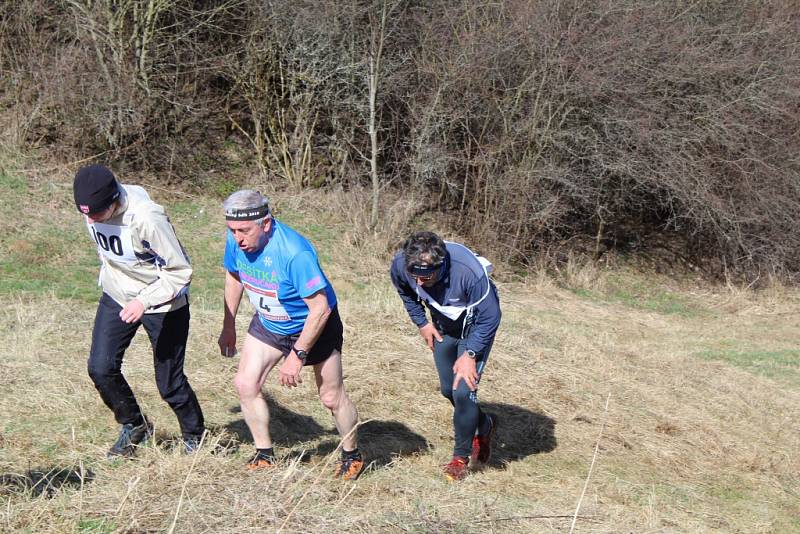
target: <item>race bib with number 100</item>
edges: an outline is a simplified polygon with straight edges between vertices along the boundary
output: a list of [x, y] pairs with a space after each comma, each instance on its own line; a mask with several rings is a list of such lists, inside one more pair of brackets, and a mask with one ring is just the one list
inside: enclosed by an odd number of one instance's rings
[[134, 252], [130, 228], [127, 226], [122, 226], [99, 223], [87, 224], [90, 234], [96, 243], [98, 248], [98, 252], [107, 258], [112, 261], [129, 263], [138, 261]]

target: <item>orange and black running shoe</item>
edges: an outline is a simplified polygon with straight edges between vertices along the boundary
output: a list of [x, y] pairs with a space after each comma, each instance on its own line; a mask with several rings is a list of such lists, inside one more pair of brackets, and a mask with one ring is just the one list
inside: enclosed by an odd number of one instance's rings
[[276, 458], [272, 455], [267, 455], [257, 451], [253, 457], [249, 460], [246, 466], [248, 470], [253, 471], [263, 469], [267, 469], [275, 467], [276, 463]]
[[344, 480], [355, 480], [359, 477], [365, 466], [363, 459], [360, 453], [356, 455], [348, 456], [343, 456], [336, 468], [334, 473], [334, 477], [343, 479]]

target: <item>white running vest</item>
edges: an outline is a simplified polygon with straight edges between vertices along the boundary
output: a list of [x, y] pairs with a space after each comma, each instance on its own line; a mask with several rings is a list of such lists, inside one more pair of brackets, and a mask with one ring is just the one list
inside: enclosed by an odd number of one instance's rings
[[491, 290], [491, 285], [489, 282], [489, 276], [493, 269], [491, 262], [487, 259], [472, 251], [465, 246], [458, 243], [444, 241], [446, 245], [453, 245], [462, 247], [468, 251], [478, 262], [486, 277], [487, 283], [487, 287], [486, 291], [480, 299], [474, 303], [464, 306], [449, 306], [440, 304], [427, 293], [422, 285], [414, 283], [418, 297], [447, 317], [454, 321], [466, 310], [466, 314], [462, 328], [462, 337], [464, 330], [472, 316], [474, 307], [481, 303], [489, 294]]

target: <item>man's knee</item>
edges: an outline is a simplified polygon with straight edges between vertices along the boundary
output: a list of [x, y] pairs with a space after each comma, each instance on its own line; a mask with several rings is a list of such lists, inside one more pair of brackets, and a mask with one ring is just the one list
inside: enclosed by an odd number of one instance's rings
[[340, 405], [345, 395], [343, 389], [344, 388], [334, 388], [320, 391], [320, 400], [324, 407], [331, 411], [336, 411]]
[[474, 403], [476, 393], [472, 392], [465, 386], [460, 385], [458, 389], [450, 391], [452, 399], [456, 405], [469, 402]]
[[451, 401], [454, 401], [453, 391], [452, 388], [452, 384], [442, 384], [440, 387], [440, 393], [446, 398]]
[[261, 388], [259, 382], [251, 377], [237, 373], [233, 380], [236, 390], [241, 400], [247, 400], [255, 398], [261, 393]]
[[162, 399], [167, 402], [174, 401], [180, 401], [185, 395], [188, 388], [188, 382], [185, 375], [174, 381], [161, 380], [157, 380], [157, 385], [159, 393]]
[[120, 370], [116, 369], [112, 366], [108, 365], [103, 361], [96, 361], [91, 359], [88, 361], [87, 368], [88, 374], [94, 384], [101, 385], [109, 382], [121, 374]]

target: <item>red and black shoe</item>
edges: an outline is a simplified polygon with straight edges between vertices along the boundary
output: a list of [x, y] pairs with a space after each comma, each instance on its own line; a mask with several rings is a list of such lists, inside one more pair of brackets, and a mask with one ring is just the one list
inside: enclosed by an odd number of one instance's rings
[[473, 462], [483, 463], [484, 464], [488, 462], [491, 456], [492, 448], [492, 442], [498, 427], [498, 421], [497, 416], [486, 414], [487, 418], [489, 418], [490, 426], [488, 433], [481, 435], [476, 435], [473, 439], [473, 445], [470, 457]]
[[452, 460], [444, 466], [444, 475], [451, 481], [459, 481], [465, 478], [469, 471], [469, 458], [458, 456], [453, 456]]

